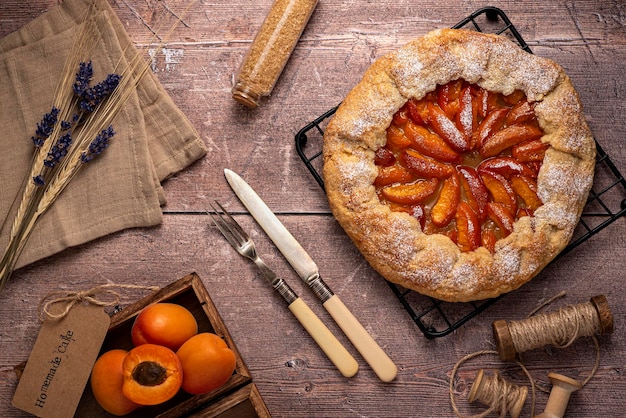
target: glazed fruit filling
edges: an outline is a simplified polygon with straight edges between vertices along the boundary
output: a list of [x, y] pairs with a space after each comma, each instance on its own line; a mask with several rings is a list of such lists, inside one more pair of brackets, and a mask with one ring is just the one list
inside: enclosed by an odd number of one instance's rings
[[393, 210], [406, 212], [418, 219], [424, 232], [428, 234], [445, 234], [457, 244], [462, 251], [471, 251], [483, 245], [493, 253], [496, 241], [510, 234], [517, 219], [524, 216], [531, 216], [542, 203], [537, 194], [537, 176], [548, 145], [540, 141], [543, 133], [537, 122], [533, 103], [528, 102], [523, 92], [517, 91], [509, 95], [491, 92], [461, 79], [439, 86], [420, 100], [411, 99], [395, 114], [387, 132], [387, 144], [376, 151], [375, 160], [379, 173], [374, 183], [380, 200]]

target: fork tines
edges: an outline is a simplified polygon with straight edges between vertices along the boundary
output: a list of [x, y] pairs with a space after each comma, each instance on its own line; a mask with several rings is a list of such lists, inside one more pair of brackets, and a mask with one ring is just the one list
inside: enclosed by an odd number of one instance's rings
[[249, 240], [249, 236], [247, 234], [225, 208], [216, 200], [215, 204], [219, 207], [219, 211], [214, 204], [210, 204], [215, 214], [206, 211], [211, 217], [213, 221], [223, 235], [232, 246], [238, 249], [245, 244], [245, 242]]

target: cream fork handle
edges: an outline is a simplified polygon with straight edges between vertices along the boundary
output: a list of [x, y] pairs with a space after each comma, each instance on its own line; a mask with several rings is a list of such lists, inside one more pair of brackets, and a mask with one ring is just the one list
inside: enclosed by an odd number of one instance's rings
[[382, 381], [387, 382], [394, 380], [397, 374], [397, 367], [345, 305], [337, 295], [334, 295], [322, 304], [344, 332], [376, 374]]
[[302, 299], [298, 298], [289, 305], [289, 308], [303, 326], [341, 373], [344, 377], [352, 377], [358, 372], [358, 363], [317, 316]]

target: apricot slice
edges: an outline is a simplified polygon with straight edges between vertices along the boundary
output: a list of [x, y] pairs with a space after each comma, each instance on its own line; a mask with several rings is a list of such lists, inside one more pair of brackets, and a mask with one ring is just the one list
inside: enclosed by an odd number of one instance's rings
[[508, 125], [519, 124], [530, 122], [536, 118], [534, 111], [534, 108], [528, 101], [524, 100], [516, 104], [508, 113], [505, 119], [505, 123]]
[[456, 163], [460, 163], [462, 159], [461, 155], [455, 151], [442, 139], [437, 135], [431, 132], [425, 127], [409, 122], [405, 125], [405, 135], [412, 141], [410, 147], [415, 149], [425, 156], [431, 157], [444, 162]]
[[229, 348], [224, 340], [215, 334], [205, 332], [197, 335], [191, 338], [181, 346], [177, 353], [183, 368], [183, 379], [182, 388], [187, 392], [191, 394], [200, 394], [207, 393], [218, 388], [226, 383], [234, 372], [236, 364], [236, 357], [233, 351]]
[[489, 218], [499, 227], [503, 235], [503, 236], [507, 236], [512, 232], [513, 228], [513, 224], [515, 220], [509, 209], [506, 206], [499, 203], [490, 202], [487, 206], [487, 210]]
[[462, 80], [454, 80], [440, 87], [437, 92], [437, 102], [440, 108], [444, 111], [447, 116], [451, 119], [456, 115], [459, 110], [460, 105], [459, 102], [459, 97], [461, 96], [462, 86]]
[[489, 138], [492, 134], [500, 129], [503, 125], [506, 116], [509, 111], [506, 109], [495, 109], [486, 116], [482, 121], [473, 135], [473, 141], [476, 147], [481, 147], [485, 140]]
[[96, 361], [93, 367], [90, 378], [90, 384], [94, 398], [103, 409], [112, 415], [121, 416], [128, 414], [141, 406], [128, 399], [123, 393], [122, 388], [124, 379], [123, 368], [123, 361], [127, 354], [127, 350], [117, 349], [113, 349], [102, 354]]
[[425, 126], [429, 119], [428, 115], [428, 111], [426, 105], [422, 102], [418, 102], [413, 99], [409, 99], [405, 105], [408, 118], [414, 123], [420, 125]]
[[489, 157], [496, 156], [504, 150], [517, 144], [528, 140], [540, 138], [542, 135], [542, 131], [537, 127], [530, 125], [511, 125], [495, 133], [484, 141], [480, 148], [480, 153], [484, 158]]
[[413, 173], [421, 177], [428, 178], [446, 178], [455, 173], [454, 167], [448, 164], [440, 162], [431, 158], [426, 157], [411, 149], [406, 149], [401, 155], [401, 160], [407, 168]]
[[395, 203], [412, 205], [422, 202], [432, 195], [433, 195], [437, 188], [438, 182], [437, 178], [428, 180], [421, 179], [411, 184], [400, 184], [383, 187], [380, 191], [383, 196], [390, 201]]
[[400, 165], [396, 164], [388, 167], [379, 167], [379, 173], [377, 177], [373, 183], [377, 186], [382, 186], [389, 185], [394, 183], [403, 182], [408, 182], [414, 180], [415, 176], [409, 172], [406, 168]]
[[406, 136], [401, 128], [395, 126], [391, 126], [387, 129], [386, 136], [387, 140], [386, 145], [389, 149], [394, 150], [400, 150], [408, 147], [411, 143], [410, 139], [406, 137]]
[[527, 166], [511, 157], [505, 156], [501, 157], [495, 157], [487, 159], [480, 163], [477, 169], [480, 174], [486, 171], [499, 174], [509, 179], [514, 175], [521, 175], [529, 177], [534, 177], [534, 172]]
[[522, 162], [538, 162], [543, 161], [545, 155], [545, 151], [549, 148], [549, 144], [543, 143], [539, 138], [534, 140], [526, 141], [517, 145], [513, 146], [511, 151], [512, 157]]
[[176, 350], [188, 339], [197, 333], [198, 329], [197, 322], [192, 313], [187, 309], [180, 305], [172, 303], [155, 303], [144, 308], [135, 319], [131, 332], [131, 338], [134, 345], [137, 346], [147, 343], [162, 345], [172, 350]]
[[183, 380], [183, 369], [179, 358], [175, 352], [164, 346], [153, 344], [144, 344], [130, 350], [123, 360], [123, 379], [122, 392], [130, 400], [140, 405], [156, 405], [164, 402], [175, 396], [181, 387]]
[[495, 253], [495, 245], [498, 239], [496, 235], [494, 230], [490, 228], [484, 228], [481, 234], [481, 238], [482, 246], [488, 249], [491, 253]]
[[473, 251], [481, 245], [481, 224], [476, 214], [467, 202], [461, 201], [458, 206], [455, 217], [458, 234], [457, 243], [462, 251]]
[[444, 181], [438, 198], [431, 210], [431, 219], [434, 225], [441, 227], [447, 226], [453, 218], [460, 200], [460, 184], [457, 175], [453, 174]]
[[499, 174], [486, 171], [479, 173], [487, 189], [492, 197], [494, 202], [502, 204], [509, 208], [512, 208], [516, 206], [516, 195], [508, 180]]
[[429, 102], [427, 105], [429, 113], [429, 121], [430, 125], [435, 132], [449, 144], [452, 148], [458, 152], [466, 152], [470, 150], [470, 140], [464, 136], [460, 130], [456, 126], [454, 122], [437, 106]]
[[537, 186], [535, 182], [531, 179], [527, 177], [523, 176], [515, 176], [511, 178], [511, 184], [512, 188], [515, 192], [524, 202], [526, 206], [530, 211], [534, 212], [538, 208], [543, 205], [543, 203], [537, 194]]
[[486, 207], [489, 200], [489, 193], [478, 173], [474, 168], [467, 166], [458, 166], [457, 170], [460, 175], [459, 178], [463, 192], [468, 203], [477, 215], [480, 222], [482, 222], [487, 218]]
[[459, 109], [455, 119], [457, 126], [465, 138], [472, 138], [475, 117], [474, 114], [474, 105], [470, 87], [466, 86], [463, 90], [459, 98]]

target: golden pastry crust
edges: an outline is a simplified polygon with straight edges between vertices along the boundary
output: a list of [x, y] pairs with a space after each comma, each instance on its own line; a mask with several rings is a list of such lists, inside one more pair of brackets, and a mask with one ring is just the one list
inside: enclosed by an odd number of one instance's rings
[[[379, 59], [366, 71], [362, 79], [349, 93], [325, 129], [323, 155], [323, 173], [328, 200], [333, 214], [367, 260], [385, 279], [426, 295], [447, 301], [467, 301], [491, 298], [513, 290], [530, 280], [566, 246], [579, 219], [593, 181], [595, 162], [595, 143], [584, 118], [580, 101], [568, 77], [559, 65], [547, 59], [528, 54], [504, 37], [463, 30], [443, 29], [434, 31]], [[525, 216], [515, 222], [513, 232], [497, 242], [493, 253], [483, 247], [464, 253], [445, 235], [423, 233], [417, 220], [406, 213], [392, 211], [378, 199], [373, 183], [379, 172], [374, 160], [375, 151], [386, 144], [386, 130], [395, 114], [409, 98], [420, 99], [440, 85], [456, 79], [462, 79], [490, 91], [510, 94], [517, 90], [523, 91], [529, 101], [536, 102], [535, 113], [544, 134], [541, 140], [551, 145], [547, 150], [537, 179], [538, 195], [544, 203], [532, 216]]]

